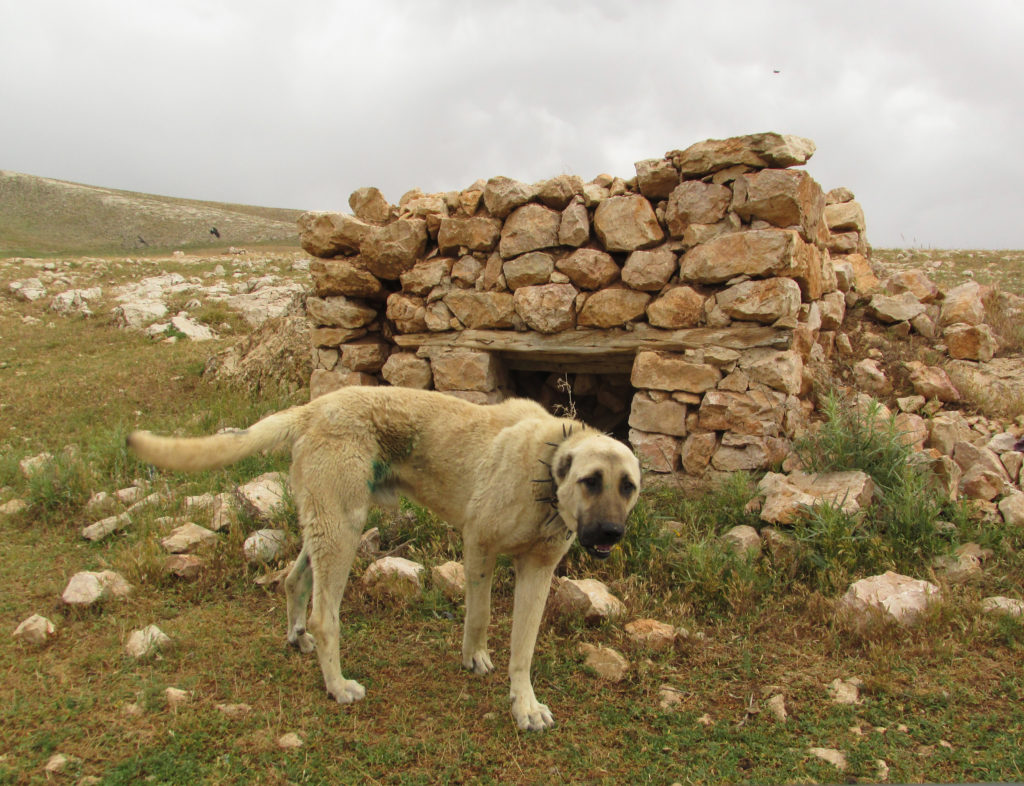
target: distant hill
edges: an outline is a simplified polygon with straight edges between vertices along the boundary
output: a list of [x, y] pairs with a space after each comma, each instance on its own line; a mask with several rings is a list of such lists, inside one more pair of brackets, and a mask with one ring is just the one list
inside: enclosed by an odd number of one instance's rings
[[[150, 195], [86, 185], [0, 170], [0, 257], [66, 254], [115, 253], [170, 250], [203, 246], [298, 245], [296, 220], [302, 211], [248, 206]], [[216, 227], [219, 238], [210, 232]]]

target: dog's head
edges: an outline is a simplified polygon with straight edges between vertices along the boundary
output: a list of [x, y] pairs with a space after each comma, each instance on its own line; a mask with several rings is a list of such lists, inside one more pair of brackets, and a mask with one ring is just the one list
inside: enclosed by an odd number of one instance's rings
[[613, 547], [624, 535], [627, 517], [638, 499], [640, 483], [640, 467], [637, 458], [624, 444], [606, 435], [594, 432], [586, 432], [567, 441], [555, 452], [552, 474], [557, 489], [558, 511], [568, 527], [576, 532], [579, 542], [591, 555], [601, 559], [607, 558]]

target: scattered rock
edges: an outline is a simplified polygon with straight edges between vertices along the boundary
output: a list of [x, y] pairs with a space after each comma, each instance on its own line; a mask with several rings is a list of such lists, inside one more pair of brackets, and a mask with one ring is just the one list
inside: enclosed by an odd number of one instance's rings
[[653, 619], [641, 619], [627, 623], [624, 628], [631, 641], [637, 645], [657, 651], [667, 650], [672, 648], [676, 639], [676, 630], [672, 626]]
[[180, 554], [188, 551], [198, 545], [216, 540], [216, 534], [210, 530], [190, 522], [188, 522], [176, 528], [167, 536], [160, 541], [162, 547], [167, 551], [173, 554]]
[[167, 687], [164, 692], [165, 700], [170, 709], [175, 710], [180, 707], [191, 702], [192, 698], [191, 692], [181, 689], [173, 687]]
[[826, 687], [831, 701], [836, 704], [847, 705], [856, 705], [862, 703], [859, 694], [859, 690], [863, 683], [858, 679], [846, 679], [836, 678]]
[[431, 568], [431, 580], [433, 585], [439, 589], [449, 600], [457, 601], [464, 597], [465, 591], [465, 573], [463, 565], [459, 562], [449, 561]]
[[888, 570], [886, 573], [854, 582], [840, 601], [840, 609], [855, 615], [855, 619], [864, 620], [866, 612], [870, 610], [880, 611], [889, 618], [904, 626], [911, 625], [930, 603], [938, 601], [941, 597], [939, 588], [930, 582], [914, 579]]
[[579, 651], [585, 658], [584, 665], [592, 670], [602, 679], [613, 682], [618, 682], [625, 678], [630, 666], [628, 660], [613, 648], [585, 643], [579, 645]]
[[377, 597], [390, 597], [405, 600], [411, 599], [419, 595], [422, 589], [421, 575], [424, 570], [424, 565], [399, 557], [388, 556], [375, 561], [368, 566], [361, 579], [361, 583], [366, 590]]
[[289, 732], [279, 737], [276, 742], [279, 749], [286, 750], [292, 750], [300, 748], [304, 745], [304, 742], [300, 736], [294, 732]]
[[117, 573], [108, 570], [97, 572], [80, 572], [72, 576], [61, 597], [62, 601], [68, 605], [87, 606], [109, 597], [125, 599], [131, 591], [131, 587], [125, 579]]
[[619, 617], [625, 614], [625, 605], [609, 591], [606, 585], [595, 579], [584, 579], [580, 580], [561, 578], [551, 602], [552, 611], [565, 616], [582, 615], [585, 620], [591, 623]]
[[261, 529], [252, 533], [243, 543], [243, 554], [248, 563], [267, 563], [272, 562], [281, 556], [286, 542], [287, 534], [285, 530], [279, 529]]
[[841, 771], [845, 771], [847, 767], [847, 761], [844, 753], [835, 749], [815, 747], [808, 747], [808, 753], [832, 765]]
[[235, 493], [239, 503], [251, 515], [260, 519], [266, 520], [274, 516], [284, 505], [287, 486], [287, 477], [284, 473], [272, 472], [261, 475], [249, 482], [238, 487]]
[[217, 703], [214, 708], [229, 718], [242, 718], [250, 714], [253, 708], [249, 705], [245, 703]]
[[777, 722], [783, 723], [787, 720], [788, 716], [787, 710], [785, 704], [785, 697], [781, 694], [776, 694], [769, 698], [767, 702], [768, 709]]
[[982, 600], [982, 610], [987, 613], [994, 614], [1006, 614], [1018, 617], [1024, 616], [1024, 601], [1003, 596], [992, 596]]
[[33, 614], [18, 625], [11, 636], [30, 645], [37, 646], [44, 644], [55, 635], [55, 627], [49, 619], [37, 614]]
[[127, 654], [136, 659], [141, 659], [153, 656], [172, 647], [172, 640], [155, 625], [150, 625], [145, 628], [134, 631], [129, 636], [125, 649]]

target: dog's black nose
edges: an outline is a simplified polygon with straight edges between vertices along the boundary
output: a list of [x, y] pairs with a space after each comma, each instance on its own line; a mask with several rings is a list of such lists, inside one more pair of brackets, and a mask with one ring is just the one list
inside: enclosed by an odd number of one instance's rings
[[602, 542], [609, 543], [616, 543], [622, 538], [625, 529], [623, 523], [604, 521], [599, 523], [599, 531]]

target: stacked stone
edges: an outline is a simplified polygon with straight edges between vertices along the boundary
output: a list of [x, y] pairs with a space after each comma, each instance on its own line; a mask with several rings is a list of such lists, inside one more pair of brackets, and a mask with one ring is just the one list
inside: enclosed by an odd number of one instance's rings
[[[392, 207], [375, 188], [361, 188], [349, 198], [353, 214], [308, 212], [298, 220], [303, 248], [318, 258], [310, 264], [315, 290], [307, 303], [314, 348], [313, 395], [345, 385], [389, 384], [443, 390], [480, 403], [497, 401], [509, 392], [502, 359], [503, 343], [530, 331], [553, 342], [587, 333], [598, 337], [643, 336], [630, 371], [634, 394], [629, 418], [630, 440], [650, 469], [660, 472], [753, 469], [779, 461], [809, 408], [799, 398], [809, 389], [803, 364], [815, 354], [826, 354], [846, 306], [833, 263], [833, 252], [851, 276], [866, 264], [863, 213], [850, 194], [836, 190], [828, 198], [807, 172], [790, 168], [807, 162], [815, 144], [799, 137], [767, 133], [705, 142], [636, 164], [636, 177], [628, 180], [602, 175], [588, 183], [568, 174], [530, 185], [500, 176], [462, 190], [432, 195], [413, 190]], [[466, 348], [464, 338], [485, 336], [488, 349]], [[749, 328], [762, 328], [760, 340], [749, 340]]]

